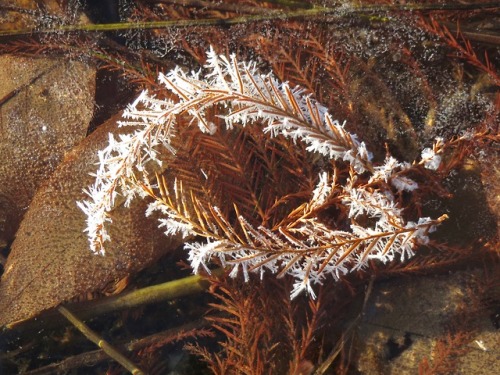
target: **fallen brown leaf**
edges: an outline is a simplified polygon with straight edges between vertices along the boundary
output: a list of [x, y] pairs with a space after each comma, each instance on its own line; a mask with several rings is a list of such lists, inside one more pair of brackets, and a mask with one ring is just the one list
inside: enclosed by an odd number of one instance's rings
[[31, 318], [41, 312], [63, 302], [91, 291], [102, 290], [108, 284], [143, 268], [174, 247], [181, 243], [180, 239], [165, 237], [157, 227], [156, 220], [144, 216], [145, 201], [139, 200], [135, 201], [128, 210], [118, 206], [112, 213], [113, 223], [108, 229], [113, 242], [107, 243], [106, 256], [95, 255], [90, 252], [88, 238], [84, 232], [86, 216], [76, 205], [76, 201], [86, 199], [81, 189], [91, 184], [93, 178], [89, 174], [96, 171], [97, 151], [106, 146], [109, 132], [118, 133], [124, 131], [116, 126], [117, 118], [113, 118], [98, 128], [98, 129], [71, 151], [49, 179], [37, 192], [17, 234], [10, 253], [0, 285], [0, 326], [8, 325], [14, 322]]
[[38, 187], [54, 170], [63, 158], [64, 154], [84, 138], [93, 113], [95, 84], [95, 70], [86, 64], [45, 58], [25, 58], [16, 56], [4, 55], [0, 57], [0, 227], [0, 244], [11, 242], [22, 218]]

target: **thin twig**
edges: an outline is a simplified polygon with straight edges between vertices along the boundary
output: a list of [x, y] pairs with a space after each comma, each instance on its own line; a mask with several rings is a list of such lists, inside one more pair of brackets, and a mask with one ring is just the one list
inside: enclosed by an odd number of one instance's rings
[[463, 27], [458, 28], [454, 25], [450, 23], [443, 23], [448, 29], [451, 33], [456, 34], [460, 32], [463, 36], [469, 40], [480, 43], [488, 44], [496, 46], [500, 46], [500, 35], [481, 31], [481, 32], [472, 31], [467, 29]]
[[110, 357], [119, 363], [131, 373], [135, 375], [142, 375], [145, 373], [137, 367], [137, 366], [124, 356], [115, 348], [96, 333], [90, 329], [90, 328], [67, 309], [63, 306], [59, 306], [58, 311], [66, 318], [83, 334], [91, 341], [95, 343], [99, 347]]
[[[160, 343], [164, 345], [191, 337], [195, 337], [206, 336], [210, 331], [204, 330], [200, 332], [199, 331], [210, 324], [205, 320], [199, 320], [187, 324], [157, 333], [135, 340], [123, 345], [117, 345], [121, 350], [130, 352], [140, 350]], [[56, 373], [66, 373], [74, 369], [85, 366], [94, 366], [110, 358], [103, 349], [83, 353], [66, 358], [59, 362], [53, 363], [25, 373], [25, 375], [48, 375]]]
[[262, 7], [250, 6], [238, 4], [226, 3], [218, 3], [210, 2], [202, 0], [153, 0], [150, 2], [157, 3], [161, 3], [168, 4], [177, 5], [185, 7], [200, 8], [219, 11], [236, 13], [245, 14], [268, 14], [270, 11], [275, 13], [280, 10]]
[[0, 36], [16, 36], [36, 34], [45, 34], [65, 32], [79, 32], [83, 31], [96, 32], [131, 30], [166, 29], [173, 28], [182, 28], [200, 26], [227, 26], [254, 22], [274, 20], [285, 20], [299, 18], [312, 18], [322, 16], [334, 16], [341, 17], [350, 16], [356, 14], [377, 13], [381, 13], [393, 11], [426, 11], [447, 10], [466, 11], [483, 9], [500, 8], [500, 2], [485, 2], [487, 3], [467, 4], [409, 4], [387, 5], [373, 5], [345, 8], [316, 7], [287, 12], [269, 12], [265, 14], [261, 14], [223, 19], [218, 18], [208, 19], [169, 20], [163, 21], [110, 23], [108, 24], [92, 24], [60, 25], [52, 28], [8, 30], [0, 31]]
[[327, 358], [320, 364], [314, 373], [314, 375], [323, 375], [329, 369], [333, 362], [338, 356], [342, 351], [347, 340], [354, 335], [353, 329], [356, 328], [360, 321], [364, 315], [367, 304], [372, 292], [374, 283], [375, 281], [375, 277], [372, 277], [369, 282], [366, 289], [362, 307], [357, 317], [353, 319], [349, 325], [342, 333], [341, 338], [337, 342], [335, 346], [329, 354]]

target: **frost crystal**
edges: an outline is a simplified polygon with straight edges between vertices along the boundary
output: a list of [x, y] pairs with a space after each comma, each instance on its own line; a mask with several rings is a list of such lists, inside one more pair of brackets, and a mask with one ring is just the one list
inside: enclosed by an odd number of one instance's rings
[[426, 148], [421, 152], [421, 156], [422, 160], [421, 163], [423, 163], [425, 168], [432, 170], [437, 170], [441, 163], [441, 156], [439, 155], [442, 151], [444, 146], [444, 142], [441, 137], [437, 137], [434, 144], [432, 149], [430, 148]]
[[422, 152], [421, 154], [422, 160], [424, 163], [425, 168], [433, 170], [437, 170], [439, 168], [441, 161], [441, 157], [434, 152], [435, 151], [429, 148], [425, 148]]

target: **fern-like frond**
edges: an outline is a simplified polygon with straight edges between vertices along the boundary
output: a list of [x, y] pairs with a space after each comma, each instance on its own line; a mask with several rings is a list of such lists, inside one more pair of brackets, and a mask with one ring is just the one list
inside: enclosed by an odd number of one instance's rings
[[[350, 133], [300, 87], [280, 82], [271, 74], [259, 74], [255, 64], [238, 62], [235, 56], [220, 56], [210, 49], [207, 58], [206, 72], [185, 72], [178, 67], [159, 78], [172, 100], [154, 97], [144, 91], [125, 112], [126, 121], [121, 124], [134, 130], [129, 134], [121, 135], [119, 141], [110, 135], [109, 146], [99, 153], [100, 163], [95, 185], [88, 191], [92, 201], [79, 203], [88, 216], [88, 230], [93, 251], [103, 251], [103, 242], [108, 239], [104, 225], [119, 193], [127, 205], [136, 195], [154, 198], [147, 212], [160, 211], [160, 225], [167, 235], [202, 236], [207, 241], [186, 244], [191, 264], [196, 273], [202, 267], [209, 272], [208, 263], [216, 258], [223, 266], [232, 268], [230, 275], [234, 277], [241, 271], [248, 281], [250, 272], [291, 275], [296, 281], [291, 298], [305, 290], [314, 297], [313, 284], [322, 282], [327, 274], [336, 278], [365, 266], [369, 260], [392, 261], [399, 253], [401, 260], [411, 257], [417, 243], [427, 243], [427, 233], [444, 219], [419, 218], [417, 222], [408, 221], [394, 197], [389, 181], [398, 190], [414, 191], [418, 185], [402, 174], [413, 167], [389, 156], [381, 167], [373, 165], [371, 155], [356, 135]], [[413, 165], [436, 169], [440, 163], [441, 142], [437, 141], [432, 149], [424, 149], [421, 161]], [[341, 213], [332, 226], [321, 220], [330, 210]], [[321, 169], [300, 151], [321, 154]], [[338, 167], [334, 162], [339, 159], [348, 162]], [[153, 185], [151, 176], [157, 173], [157, 183]], [[304, 147], [290, 145], [290, 138], [295, 145], [299, 141]], [[187, 126], [194, 121], [199, 128]]]
[[237, 218], [232, 220], [223, 214], [219, 208], [205, 205], [191, 193], [184, 191], [181, 184], [176, 181], [173, 191], [169, 191], [165, 180], [160, 181], [161, 198], [151, 193], [156, 202], [151, 209], [161, 208], [168, 218], [162, 219], [168, 230], [167, 234], [181, 232], [187, 235], [200, 235], [206, 238], [207, 242], [188, 243], [185, 247], [189, 252], [189, 260], [196, 273], [201, 267], [210, 272], [206, 265], [210, 259], [219, 259], [222, 265], [232, 267], [231, 276], [235, 277], [241, 269], [245, 280], [249, 279], [249, 272], [257, 271], [263, 276], [266, 271], [275, 274], [279, 277], [290, 274], [297, 280], [291, 298], [306, 290], [314, 297], [312, 284], [321, 283], [326, 274], [330, 274], [337, 278], [344, 274], [365, 267], [370, 259], [376, 259], [384, 262], [393, 261], [398, 253], [403, 260], [412, 256], [415, 242], [427, 242], [427, 232], [446, 218], [444, 216], [435, 221], [424, 217], [417, 223], [404, 223], [401, 218], [399, 209], [386, 197], [377, 193], [370, 195], [364, 194], [357, 190], [350, 196], [345, 198], [352, 207], [356, 206], [348, 216], [354, 219], [361, 215], [365, 215], [376, 220], [373, 228], [359, 225], [353, 220], [348, 231], [330, 229], [313, 217], [307, 217], [311, 210], [332, 201], [325, 176], [320, 181], [308, 206], [304, 206], [304, 214], [301, 219], [290, 221], [288, 225], [270, 229], [263, 226], [255, 227], [239, 214], [237, 207], [233, 210]]
[[359, 172], [372, 169], [371, 157], [363, 142], [357, 141], [357, 136], [346, 131], [344, 127], [329, 114], [325, 108], [311, 98], [299, 87], [292, 88], [286, 83], [281, 83], [271, 74], [264, 75], [258, 74], [255, 64], [245, 64], [237, 61], [234, 55], [229, 58], [218, 56], [212, 49], [208, 54], [207, 67], [212, 71], [201, 80], [198, 73], [187, 74], [178, 68], [165, 75], [160, 75], [160, 79], [166, 87], [177, 95], [181, 101], [176, 108], [177, 113], [188, 112], [195, 118], [203, 131], [212, 132], [216, 130], [213, 124], [205, 119], [204, 109], [217, 105], [228, 106], [228, 112], [225, 116], [226, 126], [231, 127], [237, 124], [245, 125], [251, 122], [264, 122], [263, 132], [273, 136], [282, 135], [295, 141], [300, 140], [305, 142], [309, 151], [319, 153], [333, 159], [347, 160]]

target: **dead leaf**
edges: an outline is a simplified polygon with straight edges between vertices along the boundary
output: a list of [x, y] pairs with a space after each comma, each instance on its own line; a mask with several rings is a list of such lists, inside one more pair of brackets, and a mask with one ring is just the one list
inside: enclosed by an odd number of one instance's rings
[[29, 205], [38, 187], [53, 171], [61, 161], [65, 152], [69, 150], [85, 137], [93, 113], [95, 84], [95, 70], [87, 65], [79, 62], [69, 62], [53, 59], [41, 59], [25, 58], [6, 55], [0, 57], [0, 182], [0, 242], [8, 243], [12, 240], [24, 213]]
[[157, 227], [156, 220], [144, 216], [145, 202], [137, 199], [129, 209], [117, 207], [113, 212], [113, 224], [109, 229], [112, 241], [107, 243], [106, 256], [95, 255], [90, 252], [88, 239], [84, 232], [86, 216], [76, 205], [76, 201], [86, 199], [82, 189], [92, 183], [92, 178], [89, 174], [96, 171], [97, 151], [107, 146], [109, 132], [117, 133], [124, 132], [123, 128], [119, 129], [116, 124], [117, 118], [113, 118], [99, 128], [69, 153], [47, 182], [37, 192], [16, 236], [0, 285], [0, 326], [17, 321], [28, 319], [43, 311], [75, 297], [94, 291], [104, 289], [108, 283], [122, 278], [143, 268], [157, 259], [167, 251], [179, 245], [182, 240], [175, 238], [167, 238]]

